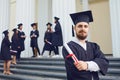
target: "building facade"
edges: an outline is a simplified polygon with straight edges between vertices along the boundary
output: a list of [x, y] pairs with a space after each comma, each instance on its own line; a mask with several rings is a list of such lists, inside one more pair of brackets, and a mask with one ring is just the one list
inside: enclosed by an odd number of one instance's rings
[[[90, 23], [90, 30], [88, 38], [89, 41], [93, 41], [98, 43], [101, 47], [102, 51], [106, 54], [111, 54], [115, 57], [120, 57], [120, 41], [119, 43], [120, 35], [120, 19], [119, 12], [120, 14], [119, 5], [120, 1], [118, 0], [0, 0], [0, 31], [1, 29], [0, 36], [0, 43], [3, 37], [2, 32], [3, 31], [9, 28], [10, 34], [11, 37], [12, 33], [12, 29], [17, 27], [16, 25], [19, 23], [23, 23], [24, 27], [23, 26], [23, 30], [27, 36], [26, 40], [25, 41], [25, 51], [21, 53], [23, 57], [31, 57], [32, 55], [32, 51], [30, 47], [30, 37], [29, 37], [31, 29], [30, 24], [34, 22], [36, 22], [38, 23], [38, 27], [40, 34], [39, 40], [38, 41], [40, 49], [41, 52], [44, 44], [44, 43], [43, 39], [46, 28], [46, 23], [49, 22], [54, 23], [53, 17], [56, 16], [57, 16], [60, 18], [60, 22], [62, 27], [63, 37], [64, 42], [67, 42], [71, 40], [72, 38], [72, 26], [73, 24], [69, 15], [71, 13], [78, 12], [86, 10], [92, 10], [94, 21], [93, 23]], [[62, 46], [59, 51], [60, 51], [61, 54], [61, 50]], [[53, 26], [54, 29], [54, 24]]]

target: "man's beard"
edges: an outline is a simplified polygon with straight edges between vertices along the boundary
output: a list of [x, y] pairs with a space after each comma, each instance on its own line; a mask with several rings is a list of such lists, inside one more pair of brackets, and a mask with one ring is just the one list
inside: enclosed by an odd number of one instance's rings
[[[87, 35], [83, 36], [85, 35], [78, 34], [76, 33], [77, 38], [80, 40], [85, 40], [87, 37]], [[80, 33], [86, 33], [86, 32], [82, 30], [80, 31], [78, 32]]]

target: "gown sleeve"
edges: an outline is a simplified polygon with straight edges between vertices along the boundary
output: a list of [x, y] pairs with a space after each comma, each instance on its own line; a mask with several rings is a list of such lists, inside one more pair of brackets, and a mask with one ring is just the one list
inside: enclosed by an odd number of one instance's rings
[[39, 36], [39, 31], [37, 29], [36, 33], [37, 39]]
[[101, 51], [99, 46], [95, 43], [93, 47], [95, 55], [95, 59], [93, 61], [97, 63], [100, 69], [100, 72], [103, 74], [101, 75], [105, 75], [107, 72], [109, 66], [109, 62], [105, 57], [102, 51]]

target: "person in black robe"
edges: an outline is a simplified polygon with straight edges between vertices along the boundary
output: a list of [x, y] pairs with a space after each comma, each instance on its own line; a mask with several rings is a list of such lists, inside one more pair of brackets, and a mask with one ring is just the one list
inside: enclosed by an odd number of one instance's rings
[[11, 40], [12, 41], [11, 48], [11, 55], [13, 56], [12, 60], [12, 64], [16, 64], [16, 56], [18, 52], [20, 49], [20, 43], [18, 37], [18, 31], [15, 27], [12, 31], [14, 32]]
[[39, 31], [37, 29], [37, 23], [32, 23], [31, 26], [33, 29], [30, 33], [31, 42], [30, 46], [32, 47], [33, 55], [32, 57], [37, 57], [38, 56], [37, 52], [38, 52], [40, 56], [40, 51], [38, 45], [38, 41], [37, 40], [39, 36]]
[[4, 67], [3, 65], [4, 69], [3, 74], [7, 74], [8, 75], [12, 74], [10, 71], [11, 58], [10, 49], [11, 41], [10, 43], [9, 38], [8, 34], [9, 34], [8, 30], [5, 30], [3, 33], [5, 36], [3, 40], [2, 39], [1, 50], [1, 55], [0, 55], [2, 60], [4, 60]]
[[68, 52], [64, 46], [62, 50], [62, 51], [65, 62], [65, 65], [67, 73], [67, 80], [99, 80], [99, 77], [98, 72], [102, 73], [102, 75], [105, 75], [107, 73], [109, 62], [105, 57], [103, 53], [100, 49], [99, 45], [97, 43], [86, 41], [87, 35], [88, 35], [89, 27], [89, 22], [92, 22], [93, 20], [91, 11], [85, 11], [83, 12], [82, 12], [70, 14], [71, 18], [72, 18], [73, 22], [75, 25], [74, 29], [76, 33], [76, 35], [75, 39], [67, 43], [70, 48], [76, 57], [77, 57], [78, 61], [79, 62], [74, 62], [72, 58], [68, 56]]
[[20, 50], [19, 48], [18, 52], [16, 56], [16, 59], [19, 61], [20, 60], [21, 52], [25, 50], [25, 46], [24, 42], [26, 37], [25, 33], [22, 31], [23, 25], [22, 23], [21, 23], [17, 25], [18, 27], [18, 37], [20, 45]]
[[52, 42], [52, 29], [51, 28], [52, 24], [49, 22], [46, 24], [47, 28], [47, 29], [44, 36], [44, 42], [45, 42], [42, 53], [42, 56], [45, 50], [49, 51], [49, 55], [51, 56], [51, 51], [54, 51], [54, 45], [53, 47], [51, 40]]
[[62, 46], [63, 46], [63, 42], [62, 31], [61, 26], [59, 22], [59, 18], [58, 17], [54, 17], [55, 23], [56, 24], [54, 29], [56, 30], [53, 32], [52, 39], [52, 43], [55, 48], [55, 54], [58, 55], [59, 55], [59, 48], [57, 47]]

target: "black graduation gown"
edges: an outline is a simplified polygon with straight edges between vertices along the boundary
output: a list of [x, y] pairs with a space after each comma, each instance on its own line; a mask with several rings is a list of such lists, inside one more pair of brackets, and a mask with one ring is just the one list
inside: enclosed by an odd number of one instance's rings
[[62, 33], [61, 26], [59, 22], [57, 22], [55, 26], [55, 32], [53, 33], [52, 40], [52, 44], [55, 46], [62, 46], [63, 44], [63, 40]]
[[[100, 71], [104, 76], [107, 72], [108, 67], [109, 63], [108, 61], [104, 56], [104, 55], [101, 51], [99, 47], [96, 43], [88, 42], [87, 43], [87, 51], [84, 50], [83, 47], [82, 47], [78, 44], [72, 41], [71, 40], [68, 44], [70, 48], [78, 59], [78, 60], [87, 61], [93, 61], [97, 63], [100, 69]], [[63, 48], [62, 52], [65, 60], [65, 64], [67, 73], [67, 80], [92, 80], [92, 75], [94, 79], [95, 80], [99, 80], [98, 72], [82, 71], [78, 71], [76, 67], [75, 67], [73, 63], [74, 63], [72, 59], [73, 58], [67, 58], [65, 57], [69, 54], [68, 53], [64, 47]]]
[[50, 44], [45, 41], [46, 40], [50, 42], [52, 41], [52, 33], [51, 32], [47, 32], [46, 30], [45, 34], [44, 39], [45, 44], [43, 49], [46, 50], [50, 51], [54, 50], [54, 46]]
[[11, 44], [8, 38], [9, 37], [5, 37], [2, 41], [1, 48], [1, 53], [0, 58], [3, 60], [11, 60], [10, 47]]
[[26, 34], [22, 31], [23, 32], [18, 31], [18, 36], [20, 44], [20, 51], [24, 51], [25, 49], [25, 45], [24, 44], [25, 38], [22, 38], [20, 37], [25, 35]]
[[15, 51], [17, 51], [21, 48], [17, 48], [20, 47], [20, 43], [18, 37], [18, 35], [17, 34], [13, 34], [12, 39], [11, 49]]
[[38, 47], [38, 43], [37, 40], [39, 36], [39, 31], [37, 30], [33, 31], [31, 31], [30, 36], [34, 34], [36, 35], [36, 37], [32, 37], [31, 40], [30, 46], [33, 47]]

